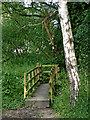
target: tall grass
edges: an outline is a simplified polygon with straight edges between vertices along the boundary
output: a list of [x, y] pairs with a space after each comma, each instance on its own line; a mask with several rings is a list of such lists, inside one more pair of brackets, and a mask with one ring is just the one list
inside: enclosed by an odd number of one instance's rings
[[24, 96], [23, 96], [24, 94], [23, 89], [24, 89], [23, 85], [24, 87], [24, 73], [28, 71], [33, 68], [36, 64], [30, 64], [29, 62], [25, 61], [25, 59], [23, 60], [21, 58], [17, 59], [13, 60], [13, 59], [8, 62], [3, 64], [2, 75], [2, 105], [3, 109], [18, 109], [16, 108], [24, 106]]
[[[20, 107], [23, 107], [24, 105], [24, 73], [32, 69], [36, 66], [36, 64], [38, 61], [39, 60], [40, 65], [41, 63], [44, 64], [49, 60], [42, 57], [39, 55], [40, 56], [35, 57], [35, 54], [30, 54], [32, 55], [24, 55], [21, 57], [20, 58], [16, 56], [13, 57], [15, 58], [12, 58], [8, 61], [4, 63], [3, 63], [2, 67], [3, 65], [2, 72], [2, 106], [3, 110], [6, 109], [16, 109]], [[38, 59], [36, 58], [38, 57]]]
[[71, 110], [70, 107], [70, 97], [69, 86], [69, 82], [66, 71], [63, 68], [61, 71], [61, 78], [57, 83], [57, 94], [55, 98], [54, 97], [54, 101], [52, 107], [52, 108], [57, 111], [56, 117], [65, 118], [88, 118], [88, 82], [87, 73], [88, 71], [84, 69], [84, 71], [82, 70], [80, 70], [79, 76], [80, 74], [81, 85], [79, 93], [78, 100], [77, 99], [76, 104]]

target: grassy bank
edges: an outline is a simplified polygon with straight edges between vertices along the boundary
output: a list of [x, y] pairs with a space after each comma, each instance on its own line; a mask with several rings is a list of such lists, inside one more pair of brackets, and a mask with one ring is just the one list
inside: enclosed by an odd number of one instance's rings
[[59, 81], [57, 81], [57, 94], [55, 98], [54, 97], [54, 102], [52, 106], [53, 109], [57, 111], [56, 117], [65, 118], [88, 118], [88, 76], [87, 78], [88, 71], [85, 69], [81, 69], [79, 75], [80, 73], [81, 86], [80, 88], [78, 100], [76, 102], [75, 108], [74, 106], [71, 110], [70, 107], [70, 95], [69, 86], [69, 82], [67, 74], [65, 70], [63, 68], [61, 71], [60, 77], [61, 77]]
[[36, 65], [32, 64], [32, 66], [30, 63], [23, 61], [23, 62], [22, 64], [22, 60], [18, 60], [20, 59], [16, 60], [19, 62], [14, 62], [16, 61], [12, 60], [8, 62], [3, 64], [2, 75], [2, 90], [3, 88], [2, 93], [2, 105], [3, 109], [16, 109], [20, 107], [23, 107], [24, 105], [24, 97], [23, 94], [24, 96], [23, 88], [24, 90], [23, 84], [24, 86], [24, 73], [28, 71], [34, 67]]

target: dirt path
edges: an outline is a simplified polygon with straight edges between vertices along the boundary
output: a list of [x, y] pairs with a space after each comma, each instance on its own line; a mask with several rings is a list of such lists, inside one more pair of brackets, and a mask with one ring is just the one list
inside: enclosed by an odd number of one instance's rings
[[17, 110], [5, 110], [2, 116], [4, 118], [23, 118], [21, 119], [26, 118], [56, 118], [54, 117], [56, 113], [49, 108], [39, 108], [25, 107], [26, 108], [21, 108]]

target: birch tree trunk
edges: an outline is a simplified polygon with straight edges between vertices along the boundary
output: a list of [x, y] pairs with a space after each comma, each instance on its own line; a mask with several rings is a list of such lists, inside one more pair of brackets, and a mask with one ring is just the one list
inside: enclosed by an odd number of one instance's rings
[[71, 102], [71, 106], [74, 106], [75, 105], [75, 101], [78, 95], [79, 90], [80, 80], [78, 72], [77, 64], [75, 54], [74, 45], [74, 41], [73, 43], [74, 39], [73, 38], [71, 26], [69, 16], [67, 5], [67, 0], [58, 0], [58, 8], [60, 19], [61, 26], [63, 38], [63, 43], [65, 55], [66, 68], [68, 73], [70, 86]]

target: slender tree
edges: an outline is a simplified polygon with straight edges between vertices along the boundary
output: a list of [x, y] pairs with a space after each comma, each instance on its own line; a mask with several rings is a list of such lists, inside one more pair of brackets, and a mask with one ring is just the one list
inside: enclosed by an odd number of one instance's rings
[[67, 0], [58, 0], [58, 8], [60, 19], [61, 26], [63, 38], [63, 43], [65, 55], [66, 68], [68, 73], [70, 86], [71, 102], [71, 107], [75, 105], [75, 101], [77, 98], [79, 90], [80, 80], [78, 72], [77, 63], [75, 55], [74, 45], [74, 41], [73, 37], [72, 32], [70, 21], [68, 10], [67, 5]]

